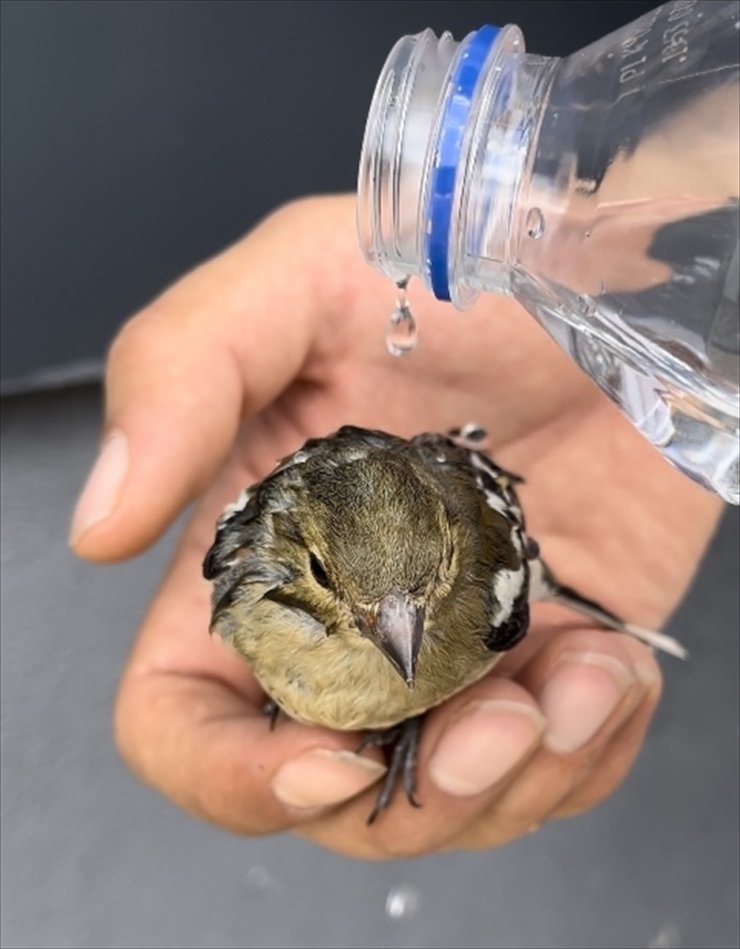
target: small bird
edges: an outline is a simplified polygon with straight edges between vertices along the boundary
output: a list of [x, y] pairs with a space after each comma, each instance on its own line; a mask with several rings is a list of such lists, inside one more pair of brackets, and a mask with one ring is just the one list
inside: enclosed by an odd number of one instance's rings
[[368, 732], [358, 750], [374, 745], [391, 745], [391, 760], [369, 823], [388, 805], [402, 776], [409, 803], [418, 806], [415, 796], [416, 754], [423, 714], [485, 675], [500, 657], [523, 639], [529, 626], [529, 604], [542, 599], [558, 600], [601, 624], [683, 657], [684, 649], [671, 638], [628, 623], [558, 581], [541, 558], [536, 541], [528, 535], [515, 487], [522, 479], [498, 466], [482, 450], [487, 432], [473, 423], [445, 434], [423, 433], [409, 440], [378, 431], [345, 425], [330, 437], [310, 439], [261, 482], [249, 488], [218, 519], [215, 541], [204, 559], [203, 574], [214, 583], [211, 627], [245, 658], [268, 696], [272, 725], [279, 710], [298, 721], [335, 729]]

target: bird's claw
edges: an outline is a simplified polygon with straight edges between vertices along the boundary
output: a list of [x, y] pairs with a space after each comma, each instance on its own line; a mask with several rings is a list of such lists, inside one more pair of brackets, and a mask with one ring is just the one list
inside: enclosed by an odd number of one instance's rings
[[357, 750], [358, 754], [369, 747], [381, 747], [392, 746], [391, 759], [374, 807], [367, 821], [368, 825], [372, 825], [381, 812], [389, 806], [396, 787], [402, 777], [404, 790], [408, 801], [413, 807], [422, 807], [421, 803], [416, 798], [416, 769], [418, 748], [423, 716], [416, 716], [388, 729], [369, 732], [362, 740]]

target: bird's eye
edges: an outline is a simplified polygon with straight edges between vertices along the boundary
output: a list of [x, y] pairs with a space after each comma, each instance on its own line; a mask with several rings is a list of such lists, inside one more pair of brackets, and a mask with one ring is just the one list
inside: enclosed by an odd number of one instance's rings
[[330, 582], [325, 569], [320, 561], [315, 554], [310, 553], [309, 560], [310, 569], [314, 578], [319, 585], [327, 589], [330, 589]]

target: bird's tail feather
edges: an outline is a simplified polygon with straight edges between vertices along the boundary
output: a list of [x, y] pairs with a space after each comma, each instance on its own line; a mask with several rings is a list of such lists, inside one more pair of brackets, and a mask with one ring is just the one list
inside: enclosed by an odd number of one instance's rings
[[597, 602], [583, 596], [575, 590], [558, 582], [545, 564], [539, 560], [540, 571], [533, 570], [534, 575], [539, 572], [534, 585], [532, 601], [547, 600], [559, 602], [610, 629], [630, 635], [654, 649], [659, 650], [681, 659], [688, 658], [688, 651], [674, 638], [657, 631], [653, 631], [623, 620]]

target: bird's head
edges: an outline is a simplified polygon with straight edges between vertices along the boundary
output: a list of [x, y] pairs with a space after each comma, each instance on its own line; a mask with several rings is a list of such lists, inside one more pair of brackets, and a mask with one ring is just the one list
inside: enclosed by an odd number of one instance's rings
[[423, 471], [412, 470], [406, 459], [368, 457], [339, 466], [307, 464], [301, 474], [301, 488], [288, 508], [272, 517], [271, 556], [293, 568], [291, 577], [267, 594], [268, 598], [303, 613], [322, 626], [328, 636], [362, 637], [378, 648], [410, 687], [414, 684], [417, 660], [424, 640], [425, 626], [440, 599], [451, 590], [455, 567], [454, 529], [439, 491]]

